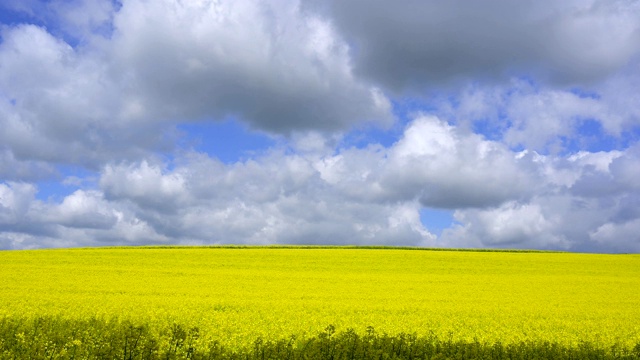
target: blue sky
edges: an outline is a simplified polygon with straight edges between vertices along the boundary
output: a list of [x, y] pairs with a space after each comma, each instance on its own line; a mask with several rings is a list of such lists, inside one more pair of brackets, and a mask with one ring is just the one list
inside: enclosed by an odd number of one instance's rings
[[598, 252], [640, 252], [640, 9], [637, 0], [596, 1], [592, 0], [514, 2], [505, 0], [467, 1], [329, 1], [299, 0], [271, 1], [7, 0], [0, 7], [0, 249], [153, 244], [342, 244], [490, 248], [524, 248]]

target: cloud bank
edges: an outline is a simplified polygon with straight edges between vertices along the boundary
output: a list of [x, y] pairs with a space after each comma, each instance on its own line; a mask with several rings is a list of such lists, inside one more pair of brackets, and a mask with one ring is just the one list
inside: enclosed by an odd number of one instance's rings
[[[0, 107], [0, 249], [50, 247], [155, 244], [359, 244], [556, 249], [577, 251], [640, 252], [640, 91], [640, 3], [633, 1], [512, 2], [493, 0], [472, 3], [424, 1], [408, 2], [225, 1], [74, 0], [70, 2], [8, 1], [0, 10]], [[248, 157], [222, 162], [219, 154], [190, 146], [196, 137], [206, 144], [209, 134], [184, 131], [183, 125], [214, 124], [226, 121], [243, 123], [247, 132], [272, 139], [267, 149], [246, 149]], [[429, 208], [450, 212], [453, 222], [440, 232], [424, 224]]]

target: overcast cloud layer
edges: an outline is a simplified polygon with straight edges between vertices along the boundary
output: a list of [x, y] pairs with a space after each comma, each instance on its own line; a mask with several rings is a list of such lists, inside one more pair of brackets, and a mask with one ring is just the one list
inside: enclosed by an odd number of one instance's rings
[[[607, 252], [640, 252], [640, 0], [507, 1], [300, 1], [56, 0], [8, 0], [0, 9], [0, 249], [138, 244], [371, 244], [456, 247], [528, 248]], [[241, 158], [223, 162], [221, 154], [198, 146], [226, 136], [237, 145], [256, 135], [268, 139], [268, 147], [246, 145]], [[242, 124], [243, 134], [213, 134], [200, 125], [232, 121]], [[438, 229], [429, 224], [434, 209], [450, 214], [453, 220]]]

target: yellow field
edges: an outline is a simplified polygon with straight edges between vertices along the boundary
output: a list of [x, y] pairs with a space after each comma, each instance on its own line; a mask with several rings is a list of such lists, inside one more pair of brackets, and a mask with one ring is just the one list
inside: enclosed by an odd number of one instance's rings
[[163, 326], [174, 322], [188, 326], [199, 326], [204, 341], [219, 339], [230, 347], [247, 346], [259, 336], [269, 339], [317, 333], [332, 323], [338, 331], [352, 328], [361, 333], [370, 325], [378, 332], [430, 334], [456, 339], [511, 342], [526, 340], [548, 340], [570, 345], [586, 341], [605, 347], [617, 343], [629, 348], [640, 341], [640, 255], [603, 255], [560, 253], [478, 252], [361, 249], [177, 248], [106, 248], [100, 249], [17, 251], [0, 251], [0, 317], [31, 318], [44, 315], [57, 315], [73, 319], [95, 316], [108, 318], [113, 317]]

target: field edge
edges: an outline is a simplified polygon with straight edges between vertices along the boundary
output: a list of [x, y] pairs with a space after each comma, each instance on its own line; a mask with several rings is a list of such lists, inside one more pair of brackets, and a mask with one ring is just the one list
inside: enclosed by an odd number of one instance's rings
[[425, 251], [448, 252], [494, 252], [517, 253], [572, 253], [579, 254], [575, 252], [556, 250], [521, 249], [483, 248], [455, 248], [433, 247], [405, 246], [367, 245], [286, 245], [282, 244], [264, 245], [240, 244], [215, 244], [213, 245], [134, 245], [110, 246], [55, 248], [23, 249], [6, 249], [1, 251], [29, 251], [52, 250], [110, 250], [127, 249], [131, 250], [142, 249], [162, 250], [181, 249], [287, 249], [310, 250], [340, 249], [351, 250], [402, 250]]

